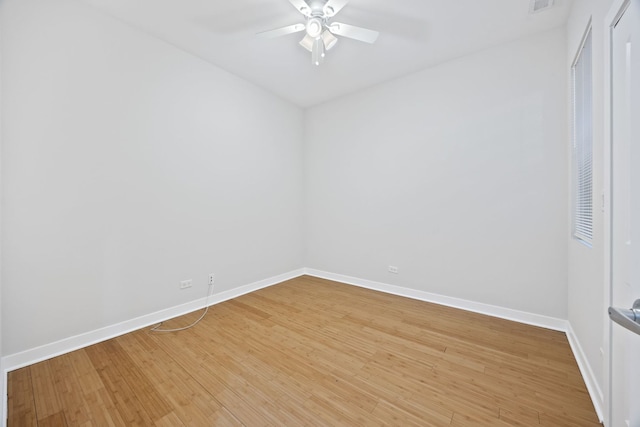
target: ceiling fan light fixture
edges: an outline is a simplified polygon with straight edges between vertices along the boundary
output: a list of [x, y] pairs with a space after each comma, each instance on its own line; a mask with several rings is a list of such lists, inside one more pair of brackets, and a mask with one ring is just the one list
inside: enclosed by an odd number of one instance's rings
[[322, 33], [323, 29], [323, 24], [320, 18], [312, 18], [307, 21], [306, 27], [306, 31], [307, 35], [314, 39], [320, 37]]
[[324, 46], [327, 51], [334, 47], [338, 40], [330, 31], [326, 30], [322, 33], [322, 39], [324, 43]]
[[310, 52], [312, 52], [313, 48], [314, 39], [307, 34], [305, 34], [305, 36], [299, 43], [299, 44]]
[[544, 11], [551, 8], [554, 4], [554, 0], [531, 0], [530, 3], [530, 14], [533, 14]]

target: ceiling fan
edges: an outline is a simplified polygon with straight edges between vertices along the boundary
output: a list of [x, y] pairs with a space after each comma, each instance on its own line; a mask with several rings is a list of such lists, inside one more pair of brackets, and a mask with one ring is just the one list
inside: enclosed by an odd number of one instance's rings
[[258, 33], [258, 36], [272, 38], [305, 31], [304, 37], [299, 44], [312, 53], [312, 64], [319, 65], [324, 61], [325, 52], [334, 47], [338, 40], [336, 35], [372, 44], [377, 40], [379, 33], [375, 31], [347, 24], [329, 21], [347, 4], [349, 0], [288, 0], [306, 19], [306, 23], [299, 23], [276, 29]]

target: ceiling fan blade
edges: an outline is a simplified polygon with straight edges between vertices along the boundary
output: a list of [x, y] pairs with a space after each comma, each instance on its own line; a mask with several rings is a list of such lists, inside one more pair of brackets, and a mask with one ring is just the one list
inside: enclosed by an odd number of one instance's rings
[[329, 26], [329, 30], [334, 34], [364, 42], [373, 44], [377, 39], [379, 35], [379, 32], [347, 24], [340, 23], [334, 22]]
[[258, 33], [257, 36], [268, 38], [273, 38], [299, 32], [304, 31], [306, 27], [304, 24], [296, 24], [276, 29]]
[[312, 10], [308, 3], [304, 0], [289, 0], [290, 3], [301, 13], [306, 16], [310, 16]]
[[324, 11], [327, 17], [332, 17], [336, 15], [348, 2], [350, 0], [328, 0], [324, 7]]

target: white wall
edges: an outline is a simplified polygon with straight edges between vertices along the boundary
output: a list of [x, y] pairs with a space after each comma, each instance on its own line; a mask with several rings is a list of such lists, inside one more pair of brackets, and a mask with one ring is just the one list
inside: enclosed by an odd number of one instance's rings
[[[567, 298], [567, 132], [566, 40], [563, 28], [449, 62], [309, 110], [306, 115], [307, 246], [306, 267], [558, 318], [566, 318]], [[400, 267], [398, 276], [387, 272], [388, 265]]]
[[[203, 61], [72, 0], [2, 0], [2, 96], [3, 123], [2, 193], [4, 198], [2, 221], [3, 353], [8, 355], [206, 296], [208, 272], [217, 274], [216, 293], [302, 267], [302, 137], [303, 115], [300, 109]], [[179, 280], [193, 279], [194, 287], [180, 292]]]
[[568, 294], [568, 318], [593, 373], [600, 401], [596, 403], [602, 407], [604, 384], [604, 364], [601, 353], [604, 337], [604, 326], [608, 323], [605, 297], [604, 246], [603, 235], [604, 231], [603, 214], [601, 207], [601, 198], [604, 185], [604, 65], [604, 18], [611, 5], [611, 0], [583, 0], [574, 2], [567, 26], [568, 49], [565, 68], [568, 76], [573, 63], [590, 20], [592, 21], [593, 65], [593, 148], [594, 229], [593, 246], [590, 248], [569, 237], [568, 265], [569, 269]]
[[[4, 425], [4, 421], [6, 412], [5, 405], [6, 407], [5, 375], [1, 357], [3, 355], [2, 346], [2, 338], [3, 334], [2, 323], [2, 246], [2, 207], [3, 203], [2, 184], [2, 161], [3, 139], [2, 114], [2, 101], [3, 97], [2, 82], [2, 44], [3, 40], [1, 30], [0, 32], [0, 390], [2, 402], [0, 405], [0, 425]], [[2, 20], [1, 15], [0, 17], [0, 23]]]

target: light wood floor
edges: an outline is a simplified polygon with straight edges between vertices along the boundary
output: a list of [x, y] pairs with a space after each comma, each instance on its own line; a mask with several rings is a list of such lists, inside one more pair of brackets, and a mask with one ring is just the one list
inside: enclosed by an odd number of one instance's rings
[[[172, 426], [356, 426], [360, 425], [427, 426], [598, 426], [597, 418], [564, 333], [556, 332], [305, 276], [212, 307], [204, 320], [194, 328], [179, 333], [155, 334], [142, 330], [9, 373], [8, 392], [9, 426], [124, 426], [141, 425]], [[197, 312], [165, 323], [165, 328], [189, 324]]]

